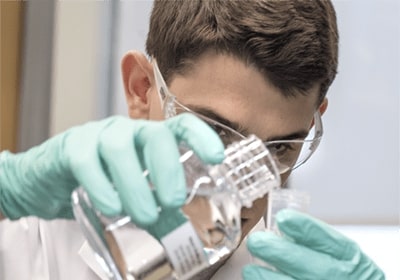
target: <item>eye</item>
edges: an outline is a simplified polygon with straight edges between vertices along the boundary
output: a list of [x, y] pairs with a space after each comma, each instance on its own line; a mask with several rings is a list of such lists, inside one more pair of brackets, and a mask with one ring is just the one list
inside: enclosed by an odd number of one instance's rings
[[275, 143], [267, 145], [267, 147], [271, 153], [278, 156], [279, 157], [281, 157], [285, 155], [290, 152], [294, 151], [295, 149], [294, 145], [292, 143], [280, 142], [279, 143]]
[[275, 160], [276, 160], [282, 165], [286, 167], [293, 167], [293, 166], [299, 158], [302, 148], [303, 141], [275, 141], [277, 142], [266, 143], [266, 146]]
[[217, 125], [208, 123], [211, 128], [221, 137], [226, 137], [227, 134], [225, 130], [221, 127]]
[[210, 124], [209, 122], [209, 125], [218, 135], [224, 144], [226, 146], [236, 141], [243, 139], [233, 132], [223, 127], [216, 124]]

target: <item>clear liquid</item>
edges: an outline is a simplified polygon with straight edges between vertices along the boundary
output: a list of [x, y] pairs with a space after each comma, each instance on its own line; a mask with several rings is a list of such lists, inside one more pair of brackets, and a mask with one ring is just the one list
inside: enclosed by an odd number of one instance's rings
[[185, 152], [181, 150], [185, 172], [188, 189], [188, 197], [187, 202], [182, 209], [191, 222], [204, 246], [204, 250], [211, 265], [237, 247], [240, 241], [241, 235], [241, 228], [240, 211], [242, 207], [234, 189], [229, 187], [227, 182], [222, 178], [213, 178], [209, 175], [212, 167], [204, 165], [191, 151]]
[[[224, 166], [207, 166], [189, 150], [181, 147], [181, 161], [184, 167], [187, 187], [187, 202], [182, 208], [182, 212], [190, 223], [200, 241], [208, 265], [212, 265], [231, 252], [238, 246], [241, 239], [241, 223], [240, 214], [242, 206], [251, 207], [251, 202], [258, 197], [253, 195], [254, 191], [260, 195], [264, 195], [270, 189], [279, 185], [279, 174], [269, 154], [260, 140], [249, 139], [249, 141], [233, 151], [233, 157], [226, 161]], [[91, 246], [103, 260], [107, 269], [114, 275], [113, 279], [130, 278], [126, 275], [130, 275], [139, 280], [161, 267], [165, 271], [163, 275], [152, 279], [161, 279], [187, 278], [191, 276], [177, 274], [167, 257], [164, 250], [159, 243], [146, 232], [142, 231], [142, 238], [135, 238], [135, 233], [139, 230], [131, 222], [130, 217], [118, 217], [111, 219], [104, 217], [93, 208], [86, 195], [82, 195], [83, 189], [80, 194], [75, 193], [74, 212]], [[137, 253], [138, 246], [145, 246], [145, 252], [161, 252], [156, 254], [150, 254], [148, 258]], [[167, 215], [165, 220], [158, 220], [166, 225], [172, 220]], [[189, 272], [192, 276], [200, 271], [196, 269]], [[187, 236], [177, 236], [183, 240]], [[148, 172], [144, 172], [144, 176], [149, 176]], [[134, 248], [128, 249], [129, 245]], [[232, 155], [232, 151], [227, 156]]]
[[209, 264], [213, 264], [237, 247], [240, 241], [241, 234], [240, 211], [241, 207], [240, 206], [235, 198], [229, 198], [229, 194], [228, 194], [222, 192], [204, 196], [197, 195], [188, 203], [182, 209], [191, 222], [198, 236], [203, 244], [203, 248], [209, 262]]
[[[182, 152], [182, 159], [184, 165], [187, 185], [187, 201], [181, 210], [191, 224], [202, 244], [202, 250], [208, 265], [212, 265], [233, 251], [239, 245], [241, 234], [240, 212], [241, 205], [237, 195], [227, 186], [222, 178], [216, 185], [215, 179], [209, 176], [210, 167], [203, 165], [190, 150], [189, 152]], [[153, 244], [148, 250], [155, 250], [154, 245], [157, 241], [148, 234], [144, 237], [142, 232], [138, 233], [138, 228], [131, 223], [130, 216], [122, 217], [106, 218], [93, 208], [84, 190], [80, 188], [79, 192], [75, 191], [75, 196], [79, 198], [74, 204], [75, 213], [81, 212], [76, 216], [91, 246], [103, 261], [103, 269], [111, 271], [112, 279], [128, 279], [130, 275], [138, 279], [142, 279], [144, 274], [154, 269], [153, 265], [144, 266], [140, 263], [160, 262], [151, 255], [148, 259], [143, 255], [137, 253], [138, 242], [144, 244], [149, 243]], [[167, 279], [184, 278], [170, 267], [171, 271]], [[165, 253], [163, 257], [157, 254], [157, 258], [166, 258]], [[200, 272], [193, 269], [192, 273]], [[146, 172], [144, 176], [149, 176]], [[159, 243], [157, 247], [162, 247]]]

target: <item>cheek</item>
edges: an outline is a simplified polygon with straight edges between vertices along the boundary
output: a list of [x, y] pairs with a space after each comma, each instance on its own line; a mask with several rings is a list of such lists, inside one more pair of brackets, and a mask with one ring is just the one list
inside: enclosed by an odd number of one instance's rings
[[242, 208], [241, 215], [244, 218], [246, 218], [246, 222], [242, 225], [242, 238], [244, 238], [263, 216], [267, 208], [268, 195], [264, 197], [257, 200], [253, 203], [253, 207], [249, 209], [247, 208]]
[[152, 91], [150, 92], [149, 93], [149, 119], [152, 120], [164, 120], [164, 113], [162, 108], [161, 101], [159, 97], [157, 92], [153, 91]]
[[[268, 205], [268, 195], [258, 200], [257, 200], [253, 203], [253, 207], [249, 209], [247, 208], [242, 208], [241, 215], [242, 217], [247, 219], [247, 221], [242, 226], [242, 237], [243, 239], [258, 222], [264, 215], [266, 213]], [[291, 173], [290, 171], [287, 172], [281, 175], [281, 184], [283, 187]]]
[[164, 116], [164, 114], [162, 110], [154, 107], [152, 107], [151, 109], [150, 107], [149, 114], [149, 120], [151, 120], [160, 121], [165, 119]]
[[289, 171], [280, 175], [281, 179], [281, 186], [285, 186], [285, 184], [287, 181], [287, 180], [291, 173], [291, 171]]

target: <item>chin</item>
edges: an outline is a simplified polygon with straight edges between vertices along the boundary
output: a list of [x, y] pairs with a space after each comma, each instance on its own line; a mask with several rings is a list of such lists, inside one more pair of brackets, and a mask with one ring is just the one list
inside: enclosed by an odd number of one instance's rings
[[242, 231], [241, 236], [241, 240], [240, 242], [244, 241], [243, 240], [248, 234], [251, 230], [256, 224], [252, 219], [243, 219], [242, 217], [241, 222], [241, 231]]
[[256, 200], [251, 208], [242, 208], [241, 213], [241, 229], [242, 231], [241, 240], [243, 240], [253, 228], [260, 220], [263, 216], [267, 208], [267, 200], [268, 196], [267, 195], [262, 198]]

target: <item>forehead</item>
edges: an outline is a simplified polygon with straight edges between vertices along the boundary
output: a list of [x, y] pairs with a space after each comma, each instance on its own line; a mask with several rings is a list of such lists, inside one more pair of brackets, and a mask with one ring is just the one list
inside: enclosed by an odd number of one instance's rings
[[254, 67], [247, 65], [237, 58], [226, 55], [206, 54], [198, 60], [188, 72], [183, 75], [177, 75], [172, 78], [169, 88], [178, 98], [181, 102], [188, 106], [207, 109], [232, 122], [238, 123], [248, 133], [253, 133], [264, 139], [292, 133], [302, 129], [308, 130], [315, 108], [318, 92], [318, 85], [311, 89], [307, 95], [299, 94], [292, 97], [285, 97], [281, 91], [270, 83], [267, 78]]

